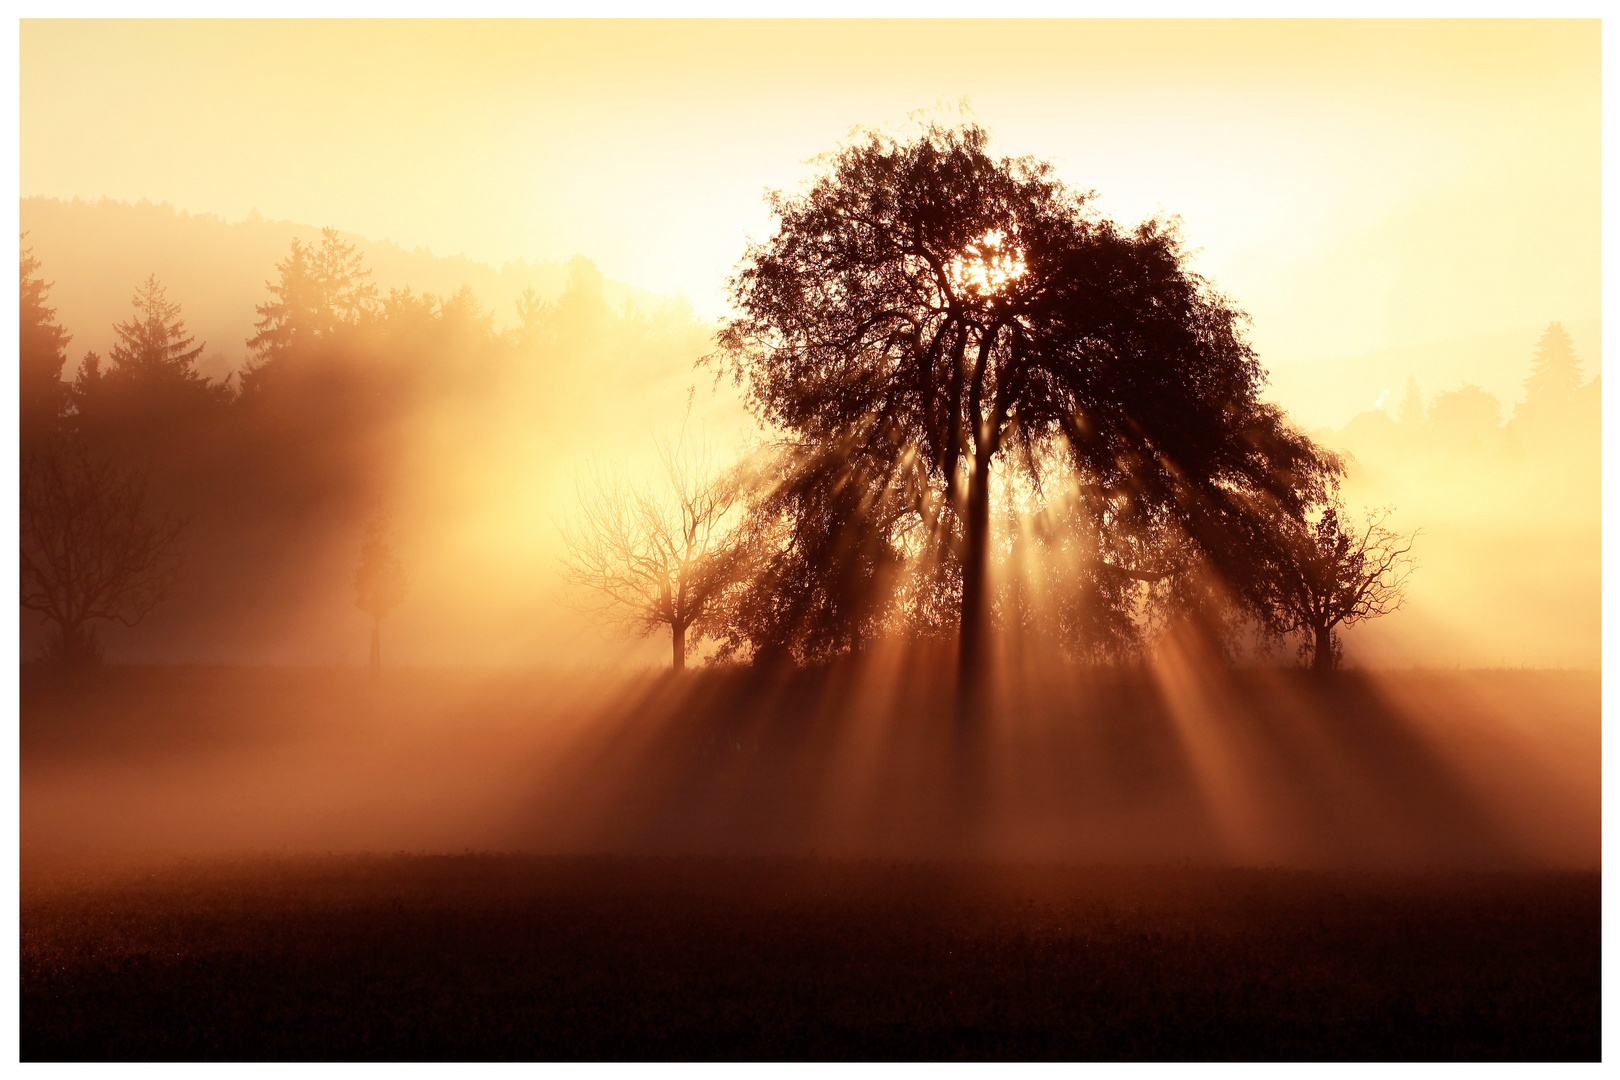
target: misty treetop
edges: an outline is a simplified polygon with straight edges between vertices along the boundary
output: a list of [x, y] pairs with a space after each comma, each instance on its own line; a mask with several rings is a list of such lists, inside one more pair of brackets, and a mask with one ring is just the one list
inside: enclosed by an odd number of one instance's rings
[[[316, 604], [341, 619], [366, 521], [378, 510], [413, 513], [428, 500], [447, 517], [474, 513], [488, 477], [513, 471], [512, 446], [550, 456], [595, 445], [625, 425], [651, 424], [659, 382], [646, 379], [649, 367], [688, 381], [692, 362], [707, 349], [708, 333], [678, 304], [653, 313], [608, 307], [600, 274], [586, 259], [575, 260], [565, 294], [550, 302], [530, 293], [518, 304], [516, 326], [502, 332], [466, 287], [443, 297], [395, 288], [379, 296], [352, 246], [328, 229], [314, 242], [297, 241], [273, 270], [244, 362], [231, 379], [211, 379], [197, 369], [204, 345], [187, 330], [183, 301], [154, 276], [132, 284], [132, 316], [119, 322], [107, 356], [85, 355], [70, 383], [61, 382], [70, 335], [54, 318], [43, 268], [25, 248], [22, 258], [23, 440], [63, 461], [116, 462], [143, 477], [142, 520], [188, 519], [185, 575], [141, 630], [180, 649], [209, 649], [214, 641], [253, 640]], [[433, 458], [423, 457], [429, 430], [442, 445]]]
[[290, 255], [276, 266], [279, 279], [266, 283], [273, 300], [256, 306], [259, 319], [247, 344], [261, 364], [317, 341], [332, 341], [342, 332], [357, 327], [363, 318], [377, 311], [377, 289], [366, 280], [371, 276], [351, 243], [344, 243], [335, 229], [326, 228], [319, 246], [294, 239]]
[[202, 382], [205, 378], [194, 370], [194, 364], [203, 352], [204, 344], [194, 344], [194, 337], [186, 332], [180, 316], [180, 304], [167, 300], [167, 291], [154, 275], [150, 275], [137, 289], [132, 302], [137, 314], [128, 321], [114, 325], [119, 339], [108, 354], [112, 364], [108, 377], [152, 381]]
[[1527, 402], [1539, 404], [1546, 402], [1568, 402], [1582, 385], [1579, 362], [1575, 355], [1571, 339], [1560, 322], [1553, 322], [1546, 328], [1536, 348], [1531, 373], [1525, 384]]

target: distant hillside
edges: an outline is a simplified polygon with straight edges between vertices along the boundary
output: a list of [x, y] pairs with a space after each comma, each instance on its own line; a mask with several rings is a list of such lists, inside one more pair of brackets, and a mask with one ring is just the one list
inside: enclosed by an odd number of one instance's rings
[[[246, 356], [245, 340], [252, 334], [256, 306], [267, 298], [266, 286], [295, 238], [319, 239], [320, 226], [258, 218], [231, 223], [212, 215], [186, 213], [167, 204], [70, 201], [33, 197], [21, 199], [20, 227], [52, 286], [50, 301], [73, 338], [68, 351], [74, 368], [87, 350], [105, 354], [113, 338], [112, 324], [127, 318], [135, 286], [153, 272], [168, 286], [170, 299], [180, 302], [188, 329], [206, 346], [202, 368], [217, 377], [237, 368]], [[408, 251], [396, 244], [344, 233], [362, 254], [381, 293], [393, 287], [446, 295], [467, 284], [500, 326], [512, 323], [515, 301], [528, 286], [550, 300], [560, 296], [567, 279], [566, 263], [518, 261], [497, 268], [459, 256], [440, 257], [423, 248]], [[616, 309], [627, 300], [648, 311], [666, 302], [652, 293], [618, 282], [606, 281], [605, 297]]]
[[[1467, 382], [1478, 385], [1501, 401], [1503, 421], [1511, 418], [1516, 404], [1523, 396], [1523, 383], [1530, 373], [1534, 349], [1547, 324], [1329, 360], [1271, 364], [1268, 397], [1282, 405], [1303, 429], [1341, 428], [1358, 414], [1373, 409], [1384, 389], [1391, 391], [1385, 410], [1396, 410], [1409, 377], [1415, 377], [1426, 406], [1437, 393], [1455, 390]], [[1601, 322], [1597, 319], [1564, 321], [1587, 382], [1600, 373], [1601, 357]]]

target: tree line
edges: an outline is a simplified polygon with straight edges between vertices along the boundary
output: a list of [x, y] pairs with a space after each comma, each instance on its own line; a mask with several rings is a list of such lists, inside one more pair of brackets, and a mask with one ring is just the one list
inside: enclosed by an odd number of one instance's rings
[[1600, 379], [1584, 380], [1571, 337], [1562, 324], [1554, 321], [1543, 330], [1532, 353], [1530, 371], [1523, 384], [1523, 395], [1510, 418], [1504, 417], [1502, 401], [1476, 384], [1466, 384], [1436, 394], [1426, 402], [1415, 376], [1409, 376], [1401, 398], [1392, 411], [1392, 432], [1412, 444], [1469, 452], [1505, 444], [1522, 450], [1551, 451], [1555, 458], [1570, 451], [1574, 442], [1595, 440], [1601, 412]]
[[[735, 315], [722, 323], [704, 364], [737, 384], [768, 438], [742, 461], [721, 466], [685, 437], [666, 444], [658, 483], [599, 476], [583, 485], [562, 571], [582, 604], [644, 632], [668, 629], [674, 667], [704, 638], [724, 661], [817, 664], [891, 637], [953, 643], [965, 697], [981, 692], [997, 637], [1047, 641], [1081, 662], [1127, 661], [1172, 624], [1224, 655], [1242, 639], [1293, 640], [1316, 669], [1338, 663], [1338, 629], [1398, 608], [1412, 567], [1412, 537], [1387, 528], [1388, 514], [1353, 515], [1337, 496], [1343, 466], [1259, 397], [1264, 373], [1243, 335], [1244, 314], [1193, 272], [1173, 224], [1116, 225], [1038, 159], [994, 157], [980, 127], [928, 128], [912, 141], [866, 135], [833, 156], [801, 195], [773, 195], [774, 234], [749, 248], [730, 283]], [[515, 366], [532, 368], [539, 395], [563, 404], [616, 393], [608, 357], [668, 347], [693, 325], [607, 311], [595, 270], [579, 259], [557, 304], [526, 293], [513, 328], [500, 333], [466, 288], [446, 298], [375, 289], [354, 248], [328, 229], [317, 243], [296, 242], [274, 270], [241, 371], [225, 382], [204, 377], [179, 305], [154, 276], [140, 285], [106, 358], [90, 353], [64, 381], [69, 333], [55, 322], [41, 265], [22, 252], [23, 605], [51, 622], [46, 655], [65, 664], [95, 661], [97, 620], [140, 621], [180, 580], [202, 560], [228, 561], [249, 536], [264, 566], [296, 549], [301, 531], [363, 530], [355, 601], [373, 620], [373, 663], [381, 621], [403, 598], [406, 576], [383, 525], [406, 470], [404, 419], [425, 401], [487, 399]], [[241, 588], [252, 576], [233, 563], [214, 575]]]
[[[69, 366], [70, 331], [55, 318], [46, 271], [22, 240], [20, 351], [24, 607], [47, 621], [46, 657], [69, 664], [93, 663], [102, 652], [96, 625], [141, 622], [161, 601], [185, 594], [183, 621], [218, 627], [255, 612], [267, 623], [298, 606], [316, 563], [335, 543], [370, 552], [355, 569], [356, 601], [375, 621], [397, 604], [399, 574], [374, 570], [389, 561], [386, 523], [420, 481], [420, 417], [453, 417], [457, 438], [434, 468], [471, 473], [502, 464], [505, 434], [524, 425], [542, 431], [541, 447], [565, 444], [579, 433], [571, 403], [589, 395], [629, 397], [637, 373], [625, 358], [698, 355], [703, 330], [679, 304], [658, 312], [609, 309], [600, 273], [584, 258], [573, 261], [563, 295], [549, 302], [530, 291], [517, 303], [513, 325], [500, 331], [466, 288], [445, 297], [374, 288], [353, 247], [329, 228], [314, 242], [295, 241], [270, 278], [240, 370], [222, 380], [197, 370], [204, 346], [187, 331], [180, 303], [155, 276], [139, 284], [107, 355], [88, 354]], [[151, 573], [130, 531], [115, 529], [104, 509], [116, 503], [148, 527], [165, 572]], [[122, 563], [130, 569], [96, 585], [86, 568]]]

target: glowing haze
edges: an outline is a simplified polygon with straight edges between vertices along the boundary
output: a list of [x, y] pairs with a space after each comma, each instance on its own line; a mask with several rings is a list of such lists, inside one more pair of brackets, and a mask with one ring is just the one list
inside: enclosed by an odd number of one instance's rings
[[[1600, 37], [1594, 20], [1322, 22], [23, 22], [20, 30], [23, 227], [67, 333], [69, 380], [150, 272], [210, 344], [214, 378], [246, 356], [253, 308], [310, 280], [338, 280], [363, 261], [388, 301], [377, 319], [263, 320], [266, 364], [221, 392], [193, 379], [192, 425], [123, 426], [117, 408], [50, 413], [156, 462], [154, 488], [185, 518], [186, 576], [141, 625], [106, 629], [116, 671], [79, 704], [43, 694], [24, 707], [24, 851], [440, 849], [821, 851], [1297, 863], [1467, 861], [1596, 866], [1600, 800], [1598, 680], [1589, 673], [1404, 673], [1412, 665], [1597, 667], [1599, 618]], [[1199, 634], [1224, 619], [1215, 582], [1189, 570], [1184, 618], [1155, 639], [1147, 666], [1070, 663], [1086, 640], [1136, 642], [1132, 589], [1180, 571], [1108, 566], [1095, 539], [1072, 529], [1065, 475], [1026, 508], [1007, 474], [982, 473], [982, 565], [1006, 606], [994, 661], [1003, 692], [958, 739], [939, 626], [953, 633], [950, 579], [844, 575], [879, 512], [907, 497], [912, 536], [921, 530], [920, 496], [861, 490], [858, 510], [843, 510], [847, 471], [817, 512], [829, 525], [819, 588], [857, 611], [845, 668], [742, 668], [616, 681], [600, 668], [684, 664], [687, 617], [672, 615], [668, 535], [706, 535], [734, 509], [718, 486], [663, 515], [650, 497], [604, 496], [602, 563], [655, 564], [668, 628], [611, 643], [561, 592], [566, 525], [596, 472], [675, 489], [652, 440], [694, 438], [724, 469], [752, 433], [731, 386], [693, 363], [714, 351], [730, 274], [774, 229], [765, 190], [800, 188], [861, 124], [904, 135], [915, 115], [982, 124], [994, 155], [1034, 155], [1121, 224], [1177, 215], [1195, 270], [1243, 311], [1277, 397], [1324, 448], [1347, 451], [1345, 517], [1417, 536], [1407, 606], [1346, 634], [1346, 660], [1385, 671], [1317, 685], [1277, 665], [1240, 668]], [[936, 259], [982, 301], [1043, 265], [1010, 227]], [[391, 537], [411, 587], [386, 623], [355, 608], [356, 557], [371, 537]], [[742, 577], [776, 596], [790, 593], [742, 546], [678, 579]], [[890, 637], [862, 638], [859, 592], [912, 589]], [[1329, 378], [1334, 358], [1382, 356], [1364, 384]], [[542, 262], [506, 279], [410, 250], [489, 263]], [[1165, 370], [1122, 422], [1159, 408], [1178, 371]], [[1540, 334], [1541, 406], [1516, 409]], [[1502, 378], [1483, 390], [1485, 357], [1465, 343], [1502, 341]], [[1462, 359], [1443, 376], [1412, 358], [1435, 342]], [[139, 736], [185, 749], [113, 763]], [[77, 400], [120, 402], [91, 364]], [[1249, 386], [1247, 356], [1233, 343], [1220, 381]], [[41, 656], [45, 623], [26, 616], [23, 656]], [[511, 302], [541, 270], [567, 287]], [[571, 579], [628, 591], [615, 567]], [[637, 538], [632, 520], [669, 524], [658, 545]], [[849, 419], [824, 439], [838, 462]], [[1122, 544], [1158, 543], [1144, 524]], [[403, 669], [542, 668], [524, 673]]]
[[[752, 239], [771, 233], [765, 190], [799, 188], [859, 124], [899, 131], [918, 109], [948, 123], [965, 114], [992, 132], [994, 153], [1036, 155], [1121, 223], [1175, 214], [1199, 272], [1253, 318], [1250, 334], [1283, 405], [1308, 429], [1371, 412], [1374, 423], [1323, 444], [1358, 453], [1346, 489], [1358, 506], [1398, 505], [1400, 528], [1426, 530], [1409, 609], [1362, 634], [1363, 654], [1391, 662], [1594, 664], [1598, 642], [1596, 461], [1562, 462], [1550, 487], [1544, 459], [1499, 468], [1469, 448], [1499, 429], [1437, 441], [1430, 473], [1411, 466], [1420, 420], [1397, 415], [1414, 350], [1449, 341], [1462, 378], [1491, 389], [1508, 421], [1539, 329], [1558, 319], [1571, 328], [1586, 380], [1596, 374], [1600, 268], [1599, 22], [1589, 21], [546, 22], [27, 21], [21, 24], [21, 191], [24, 196], [166, 202], [194, 214], [312, 225], [489, 263], [588, 257], [580, 283], [609, 279], [665, 296], [684, 295], [703, 320], [727, 314], [726, 283]], [[430, 408], [405, 438], [414, 489], [398, 510], [423, 552], [414, 595], [393, 623], [400, 656], [447, 662], [593, 653], [600, 645], [551, 600], [557, 544], [553, 522], [573, 500], [573, 478], [594, 454], [652, 462], [650, 434], [677, 426], [710, 328], [687, 320], [656, 371], [646, 349], [626, 348], [617, 384], [641, 394], [607, 423], [597, 369], [526, 373], [533, 383], [490, 392], [509, 412], [549, 407], [547, 422], [516, 420], [509, 440], [481, 413]], [[346, 656], [359, 646], [348, 591], [352, 538], [334, 529], [319, 615], [285, 630], [273, 659]], [[1015, 242], [992, 234], [957, 270], [991, 290], [1023, 272]], [[62, 306], [95, 271], [94, 257], [64, 258], [43, 227], [30, 239]], [[1393, 358], [1352, 394], [1317, 361], [1376, 353]], [[128, 656], [164, 655], [164, 619], [181, 620], [179, 601], [120, 646]], [[1460, 343], [1515, 335], [1495, 383]], [[200, 288], [164, 273], [196, 330]], [[63, 318], [75, 336], [67, 377], [100, 332]], [[725, 445], [742, 427], [733, 401], [708, 431]], [[1419, 373], [1422, 406], [1460, 386]], [[512, 326], [513, 308], [484, 295], [498, 325]], [[210, 334], [224, 365], [245, 350]], [[138, 278], [110, 285], [122, 310]], [[488, 444], [475, 468], [467, 447]]]
[[607, 276], [667, 295], [684, 292], [702, 315], [717, 316], [745, 237], [769, 231], [763, 189], [800, 184], [809, 158], [831, 149], [857, 124], [896, 125], [911, 111], [964, 100], [1004, 151], [1052, 159], [1067, 182], [1098, 191], [1103, 209], [1128, 222], [1160, 211], [1180, 215], [1202, 271], [1254, 317], [1253, 340], [1268, 363], [1368, 352], [1489, 331], [1593, 318], [1599, 313], [1599, 34], [1597, 21], [1507, 22], [538, 22], [23, 22], [21, 37], [21, 190], [25, 195], [156, 200], [236, 219], [252, 210], [491, 262], [588, 254]]

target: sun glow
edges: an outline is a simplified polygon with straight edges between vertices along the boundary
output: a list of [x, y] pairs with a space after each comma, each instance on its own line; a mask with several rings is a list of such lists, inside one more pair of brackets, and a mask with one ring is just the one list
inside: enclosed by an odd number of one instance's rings
[[976, 295], [989, 295], [1002, 292], [1009, 283], [1022, 277], [1027, 270], [1021, 250], [1008, 244], [1004, 233], [1000, 230], [990, 230], [970, 245], [968, 253], [953, 259], [950, 265], [950, 273], [954, 284], [963, 291]]

